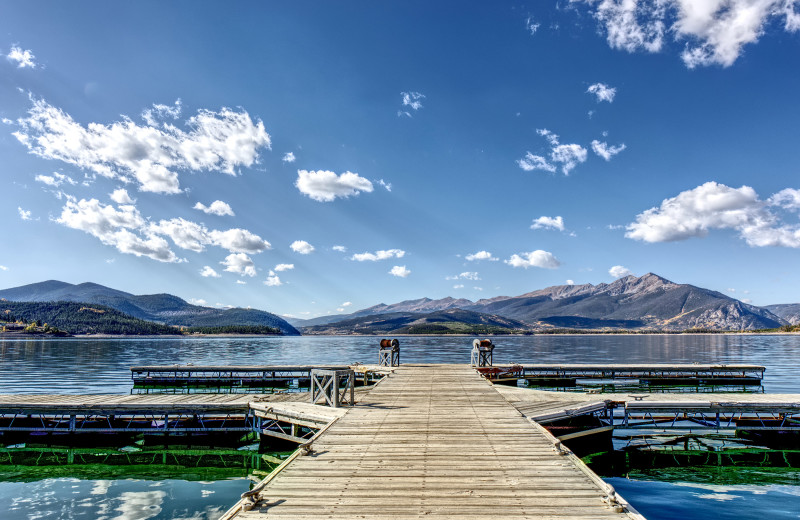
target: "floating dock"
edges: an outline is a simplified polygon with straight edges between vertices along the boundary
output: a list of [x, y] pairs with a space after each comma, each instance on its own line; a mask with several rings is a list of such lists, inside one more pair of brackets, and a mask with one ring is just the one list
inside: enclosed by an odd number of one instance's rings
[[[532, 385], [565, 387], [576, 386], [580, 380], [636, 380], [640, 383], [651, 385], [760, 385], [766, 367], [757, 365], [723, 364], [524, 364], [522, 365], [495, 365], [496, 370], [505, 372], [507, 377], [526, 380]], [[508, 372], [513, 368], [513, 373]]]
[[[497, 515], [508, 519], [537, 518], [567, 519], [642, 518], [626, 501], [581, 462], [562, 442], [619, 429], [657, 431], [677, 429], [726, 429], [762, 435], [797, 434], [800, 430], [800, 394], [646, 394], [553, 392], [497, 385], [468, 365], [439, 365], [357, 366], [342, 370], [313, 367], [269, 367], [269, 377], [287, 377], [308, 371], [312, 391], [265, 394], [0, 395], [0, 439], [7, 441], [21, 435], [134, 434], [173, 436], [256, 433], [296, 442], [300, 448], [234, 506], [223, 518], [308, 520], [324, 517], [395, 519], [434, 517], [450, 519]], [[722, 374], [726, 377], [748, 377], [764, 367], [736, 365], [673, 365], [658, 373], [683, 378], [689, 371]], [[626, 377], [646, 371], [643, 365], [559, 365], [587, 374], [588, 366], [603, 377]], [[352, 389], [356, 372], [365, 378], [373, 370], [384, 378], [373, 387]], [[236, 374], [239, 367], [203, 367], [204, 377]], [[185, 373], [173, 367], [136, 367], [173, 374]], [[246, 367], [256, 370], [262, 378], [265, 367]], [[184, 367], [188, 375], [198, 367]]]

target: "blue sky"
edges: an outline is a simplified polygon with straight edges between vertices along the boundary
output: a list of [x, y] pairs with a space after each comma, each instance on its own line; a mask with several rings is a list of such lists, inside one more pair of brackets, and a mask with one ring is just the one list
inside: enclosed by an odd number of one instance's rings
[[0, 251], [0, 288], [57, 278], [72, 283], [91, 281], [138, 294], [168, 292], [207, 305], [250, 306], [302, 318], [425, 296], [477, 298], [520, 294], [551, 285], [612, 282], [617, 276], [654, 272], [674, 281], [708, 287], [758, 305], [799, 301], [800, 185], [798, 181], [800, 2], [789, 0], [667, 0], [657, 9], [650, 1], [576, 0], [556, 2], [297, 2], [285, 4], [258, 2], [17, 3], [4, 5], [0, 19], [0, 209], [6, 232]]

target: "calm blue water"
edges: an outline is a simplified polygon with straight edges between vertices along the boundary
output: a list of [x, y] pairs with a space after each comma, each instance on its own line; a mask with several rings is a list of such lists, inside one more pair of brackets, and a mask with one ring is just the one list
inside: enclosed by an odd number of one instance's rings
[[[288, 338], [99, 339], [23, 340], [0, 340], [0, 393], [127, 393], [131, 391], [130, 366], [146, 364], [285, 364], [376, 363], [378, 337], [292, 337]], [[653, 336], [613, 336], [539, 336], [494, 338], [496, 363], [576, 362], [587, 363], [747, 363], [767, 366], [763, 388], [770, 393], [800, 393], [800, 336], [739, 335]], [[235, 502], [240, 493], [248, 489], [248, 481], [239, 479], [202, 483], [173, 480], [131, 480], [91, 481], [72, 479], [47, 479], [31, 483], [0, 482], [0, 518], [27, 519], [108, 518], [213, 519]], [[731, 486], [614, 478], [610, 480], [620, 493], [651, 520], [716, 518], [727, 519], [800, 518], [800, 485], [750, 484], [743, 486]], [[468, 363], [472, 337], [401, 337], [401, 362], [427, 362]]]

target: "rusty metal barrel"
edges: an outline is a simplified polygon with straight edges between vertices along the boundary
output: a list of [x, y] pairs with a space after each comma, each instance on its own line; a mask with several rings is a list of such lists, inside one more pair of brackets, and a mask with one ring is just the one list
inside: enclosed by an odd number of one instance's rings
[[399, 366], [399, 354], [400, 350], [399, 341], [396, 339], [388, 340], [390, 339], [381, 339], [379, 346], [379, 366]]

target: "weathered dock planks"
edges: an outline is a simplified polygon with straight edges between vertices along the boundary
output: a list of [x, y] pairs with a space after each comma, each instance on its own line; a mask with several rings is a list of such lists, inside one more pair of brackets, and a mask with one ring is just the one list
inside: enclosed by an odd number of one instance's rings
[[[357, 404], [315, 438], [311, 454], [294, 456], [223, 517], [250, 520], [273, 518], [301, 520], [313, 518], [347, 518], [404, 519], [434, 517], [442, 519], [499, 516], [507, 519], [538, 518], [578, 519], [642, 518], [578, 460], [559, 451], [550, 435], [528, 420], [470, 367], [462, 365], [408, 365], [397, 368], [394, 373], [360, 398]], [[253, 508], [243, 512], [242, 505]]]

